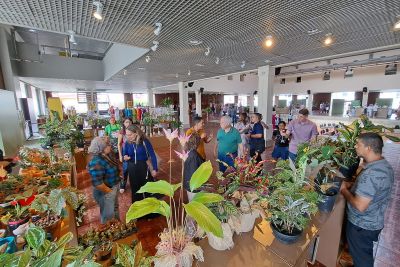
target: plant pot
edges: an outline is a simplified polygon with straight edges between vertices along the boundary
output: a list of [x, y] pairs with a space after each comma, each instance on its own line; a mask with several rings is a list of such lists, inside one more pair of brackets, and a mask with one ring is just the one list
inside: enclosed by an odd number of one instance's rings
[[343, 175], [346, 179], [352, 179], [352, 177], [356, 174], [357, 168], [358, 170], [360, 160], [358, 158], [358, 161], [352, 165], [350, 166], [342, 167], [344, 166], [339, 167], [339, 170]]
[[99, 250], [95, 252], [96, 261], [99, 262], [99, 261], [103, 261], [108, 260], [111, 256], [111, 254], [112, 250], [105, 251], [101, 250]]
[[209, 245], [216, 250], [220, 250], [220, 251], [229, 249], [233, 248], [234, 244], [233, 239], [233, 233], [228, 223], [223, 223], [221, 224], [223, 231], [223, 238], [220, 238], [211, 233], [208, 232], [207, 234]]
[[13, 221], [10, 220], [8, 223], [8, 228], [11, 230], [9, 231], [13, 231], [15, 230], [22, 225], [27, 223], [31, 217], [27, 216], [24, 218]]
[[0, 238], [0, 246], [6, 243], [8, 244], [6, 249], [5, 252], [10, 254], [16, 252], [17, 250], [15, 239], [15, 237], [11, 236], [10, 237]]
[[276, 228], [274, 224], [271, 221], [270, 225], [274, 236], [281, 242], [285, 244], [291, 244], [295, 243], [299, 239], [302, 234], [303, 231], [302, 230], [294, 229], [292, 233], [291, 234], [289, 233], [283, 232]]
[[240, 216], [240, 231], [243, 233], [251, 231], [254, 227], [255, 221], [260, 215], [260, 214], [258, 210], [255, 210], [249, 213], [245, 213]]
[[35, 225], [42, 228], [48, 233], [52, 235], [51, 236], [53, 239], [61, 235], [59, 233], [61, 229], [61, 217], [56, 215], [51, 215], [50, 218], [46, 216], [34, 222]]
[[325, 212], [330, 212], [332, 211], [339, 191], [338, 188], [334, 187], [332, 187], [328, 189], [325, 194], [323, 194], [320, 192], [319, 192], [322, 197], [322, 200], [318, 203], [318, 207], [320, 211]]

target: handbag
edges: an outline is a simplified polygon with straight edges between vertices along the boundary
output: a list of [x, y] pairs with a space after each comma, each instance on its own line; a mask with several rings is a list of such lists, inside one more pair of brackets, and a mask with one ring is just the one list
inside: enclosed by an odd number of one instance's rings
[[[146, 152], [147, 158], [148, 158], [146, 162], [148, 167], [151, 173], [154, 169], [154, 167], [153, 167], [151, 155], [149, 154], [145, 140], [144, 139], [143, 144]], [[159, 167], [161, 162], [161, 159], [160, 158], [154, 150], [154, 153], [156, 157], [157, 166]]]

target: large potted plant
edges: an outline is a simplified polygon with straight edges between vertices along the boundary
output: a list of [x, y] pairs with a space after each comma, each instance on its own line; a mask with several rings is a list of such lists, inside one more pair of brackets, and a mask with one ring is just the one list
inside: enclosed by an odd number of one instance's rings
[[[171, 154], [170, 156], [170, 169], [169, 182], [162, 180], [155, 182], [149, 182], [142, 186], [138, 193], [144, 193], [161, 194], [168, 197], [168, 202], [151, 197], [133, 203], [130, 207], [126, 215], [126, 223], [151, 213], [157, 213], [166, 217], [167, 227], [160, 235], [161, 241], [158, 243], [156, 256], [154, 260], [155, 267], [172, 267], [181, 266], [188, 267], [192, 265], [193, 257], [199, 261], [203, 261], [203, 253], [201, 248], [193, 243], [194, 234], [188, 227], [186, 216], [189, 216], [196, 221], [197, 225], [207, 232], [210, 232], [219, 237], [223, 236], [221, 224], [215, 215], [207, 208], [206, 204], [218, 202], [223, 199], [219, 194], [207, 193], [198, 194], [187, 204], [183, 203], [183, 186], [182, 188], [183, 176], [180, 183], [176, 184], [172, 184], [172, 167]], [[212, 172], [212, 166], [209, 160], [200, 166], [193, 174], [190, 181], [190, 188], [192, 192], [207, 182]], [[177, 137], [175, 133], [166, 132], [166, 136], [169, 141], [171, 148], [173, 140]], [[179, 155], [183, 161], [187, 158], [187, 152], [179, 153]], [[174, 193], [179, 190], [179, 196], [178, 201], [175, 200]], [[188, 140], [183, 135], [182, 140]]]

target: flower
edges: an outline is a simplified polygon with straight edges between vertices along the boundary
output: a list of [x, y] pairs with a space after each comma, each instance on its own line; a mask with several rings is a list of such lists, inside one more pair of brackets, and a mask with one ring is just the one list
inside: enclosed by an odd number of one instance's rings
[[182, 147], [183, 148], [188, 141], [191, 136], [192, 135], [190, 135], [183, 134], [178, 137], [180, 143]]
[[189, 152], [188, 151], [184, 151], [181, 153], [175, 150], [174, 150], [175, 152], [179, 157], [180, 158], [184, 161], [186, 161], [186, 160], [188, 157]]
[[173, 140], [178, 137], [178, 129], [175, 130], [171, 133], [168, 129], [167, 131], [164, 127], [163, 130], [166, 137], [170, 142], [171, 144]]
[[13, 201], [12, 201], [9, 203], [13, 206], [15, 206], [19, 203], [15, 200]]

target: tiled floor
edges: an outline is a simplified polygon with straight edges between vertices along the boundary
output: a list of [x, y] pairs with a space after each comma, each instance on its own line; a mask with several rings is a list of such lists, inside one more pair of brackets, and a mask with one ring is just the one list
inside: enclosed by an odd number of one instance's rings
[[[385, 217], [385, 227], [381, 235], [378, 246], [375, 267], [399, 266], [400, 258], [400, 180], [400, 145], [391, 143], [386, 143], [384, 150], [384, 154], [395, 170], [395, 183], [392, 195], [394, 195], [388, 207]], [[151, 254], [155, 254], [155, 247], [159, 240], [158, 235], [165, 226], [165, 221], [164, 217], [159, 217], [151, 220], [139, 220], [137, 224], [139, 229], [138, 236], [142, 243], [144, 248]], [[92, 197], [91, 186], [90, 180], [86, 171], [78, 174], [78, 187], [86, 192], [89, 199], [87, 204], [88, 210], [82, 226], [78, 228], [78, 233], [83, 234], [91, 227], [97, 227], [99, 224], [99, 211], [97, 205]], [[162, 160], [158, 179], [163, 179], [168, 180], [169, 165], [168, 163], [169, 153], [168, 149], [158, 149], [154, 148]], [[128, 189], [125, 193], [119, 195], [120, 216], [123, 221], [126, 213], [131, 203], [130, 190]], [[173, 154], [174, 160], [172, 164], [172, 171], [173, 183], [179, 182], [181, 173], [181, 161]], [[214, 170], [218, 169], [213, 155], [214, 141], [206, 145], [206, 154], [213, 164]], [[215, 134], [219, 126], [216, 119], [206, 125], [206, 132]], [[269, 159], [271, 154], [271, 148], [267, 148], [265, 155]], [[342, 258], [349, 258], [348, 253], [344, 252]], [[272, 166], [266, 166], [267, 169]], [[314, 266], [322, 266], [317, 264]]]

